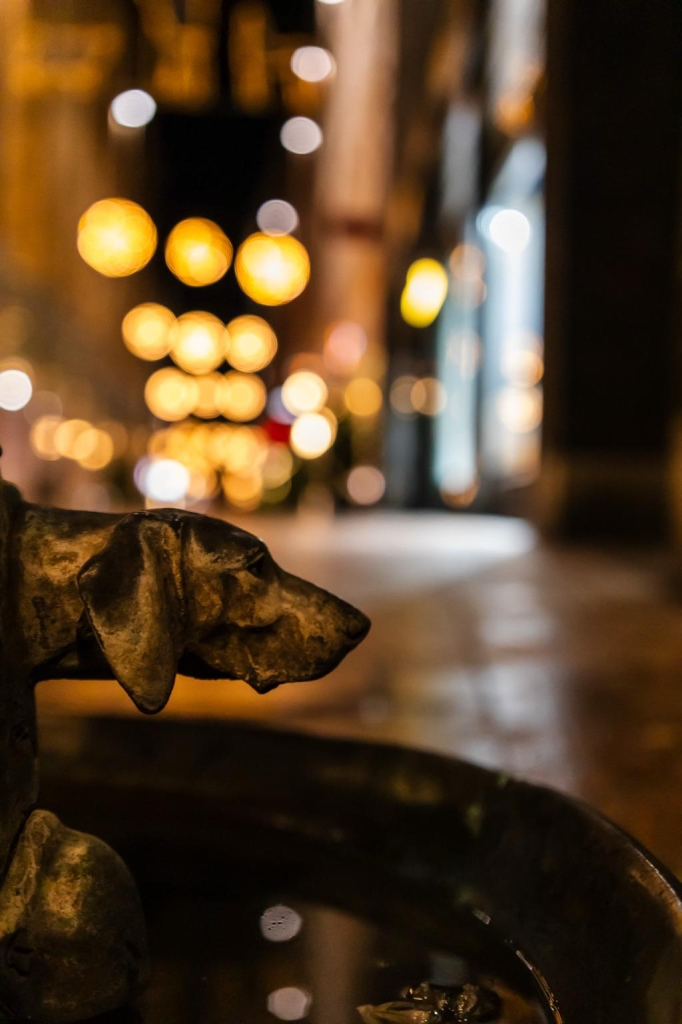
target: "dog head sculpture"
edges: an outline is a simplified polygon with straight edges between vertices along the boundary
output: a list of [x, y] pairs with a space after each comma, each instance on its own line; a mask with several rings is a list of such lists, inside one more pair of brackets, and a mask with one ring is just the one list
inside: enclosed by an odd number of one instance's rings
[[113, 674], [141, 711], [155, 714], [167, 704], [177, 671], [199, 678], [240, 679], [262, 694], [285, 682], [316, 679], [330, 671], [368, 633], [369, 621], [361, 612], [325, 591], [280, 569], [261, 540], [220, 520], [182, 511], [165, 510], [128, 515], [115, 525], [102, 549], [86, 561], [76, 576], [85, 615], [79, 626], [82, 639], [90, 628]]

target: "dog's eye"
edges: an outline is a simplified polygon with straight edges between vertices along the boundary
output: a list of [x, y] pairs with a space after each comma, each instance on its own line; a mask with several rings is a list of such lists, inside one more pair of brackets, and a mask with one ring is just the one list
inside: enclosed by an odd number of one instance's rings
[[248, 570], [251, 575], [258, 579], [262, 579], [265, 577], [267, 569], [267, 560], [264, 554], [248, 566]]

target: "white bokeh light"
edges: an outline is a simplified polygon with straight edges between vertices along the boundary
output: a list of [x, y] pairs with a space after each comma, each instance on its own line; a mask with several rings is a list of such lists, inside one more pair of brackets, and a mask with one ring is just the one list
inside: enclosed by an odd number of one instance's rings
[[261, 916], [260, 923], [261, 935], [270, 942], [282, 942], [289, 941], [299, 933], [302, 925], [302, 918], [296, 911], [289, 907], [279, 904], [266, 909]]
[[493, 242], [507, 254], [517, 254], [523, 251], [530, 240], [531, 232], [531, 224], [522, 212], [514, 209], [508, 208], [497, 211], [492, 218], [489, 225], [489, 233]]
[[148, 124], [154, 117], [156, 110], [156, 104], [153, 98], [145, 91], [138, 89], [131, 89], [120, 94], [113, 99], [110, 106], [111, 116], [116, 123], [124, 127], [139, 128]]
[[256, 216], [257, 224], [262, 233], [272, 236], [282, 236], [292, 233], [298, 225], [299, 220], [297, 212], [291, 204], [283, 200], [273, 199], [262, 204], [258, 210]]
[[137, 486], [146, 497], [156, 502], [173, 502], [181, 500], [185, 497], [190, 485], [190, 474], [187, 468], [181, 463], [173, 459], [148, 460], [139, 475], [139, 483], [136, 479]]
[[308, 82], [315, 83], [322, 81], [330, 76], [335, 68], [335, 62], [330, 52], [322, 47], [310, 45], [297, 48], [292, 55], [290, 66], [294, 74], [301, 79]]
[[284, 1021], [290, 1021], [299, 1020], [307, 1016], [312, 1001], [309, 993], [301, 988], [291, 986], [278, 989], [270, 993], [267, 998], [267, 1008], [271, 1014]]
[[32, 397], [33, 389], [30, 378], [24, 371], [16, 369], [8, 369], [0, 373], [0, 408], [9, 411], [17, 411], [25, 407]]
[[290, 152], [299, 155], [307, 155], [318, 149], [322, 143], [323, 138], [322, 130], [316, 122], [309, 118], [301, 116], [289, 118], [284, 124], [280, 132], [280, 139], [284, 148]]

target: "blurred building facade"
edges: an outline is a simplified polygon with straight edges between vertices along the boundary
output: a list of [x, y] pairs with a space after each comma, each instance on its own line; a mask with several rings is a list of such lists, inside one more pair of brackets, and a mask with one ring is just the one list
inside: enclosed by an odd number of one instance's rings
[[3, 8], [0, 119], [7, 144], [0, 159], [1, 426], [5, 470], [31, 497], [94, 508], [176, 503], [199, 509], [441, 507], [533, 515], [552, 528], [577, 531], [629, 521], [629, 532], [659, 537], [674, 517], [676, 352], [674, 295], [679, 173], [675, 7], [573, 2], [555, 10], [541, 0], [299, 0], [102, 0], [98, 3], [20, 0]]

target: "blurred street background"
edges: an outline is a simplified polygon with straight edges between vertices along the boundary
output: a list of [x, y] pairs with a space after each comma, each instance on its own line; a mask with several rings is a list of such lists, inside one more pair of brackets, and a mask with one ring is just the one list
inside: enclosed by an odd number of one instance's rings
[[[678, 593], [682, 528], [682, 458], [679, 313], [680, 12], [673, 3], [519, 0], [13, 0], [0, 6], [0, 423], [3, 473], [30, 501], [109, 512], [174, 505], [227, 518], [264, 537], [278, 562], [362, 607], [375, 621], [366, 643], [327, 679], [258, 697], [241, 684], [180, 680], [165, 714], [256, 718], [332, 734], [378, 738], [442, 750], [556, 786], [595, 803], [682, 873], [682, 607]], [[38, 692], [42, 717], [135, 713], [115, 682], [46, 682]]]

